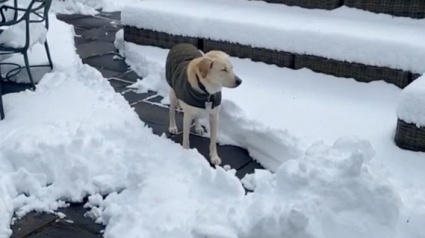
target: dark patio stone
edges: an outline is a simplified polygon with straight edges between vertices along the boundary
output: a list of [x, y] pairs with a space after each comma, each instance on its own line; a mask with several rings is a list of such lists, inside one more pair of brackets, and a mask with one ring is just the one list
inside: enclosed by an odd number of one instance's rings
[[137, 93], [132, 90], [131, 91], [125, 92], [123, 95], [126, 100], [131, 104], [141, 101], [147, 98], [148, 97], [152, 96], [156, 94], [156, 92], [150, 92], [139, 94], [141, 93]]
[[121, 12], [117, 11], [113, 12], [101, 12], [98, 14], [96, 15], [98, 16], [111, 19], [117, 20], [121, 20]]
[[35, 234], [31, 236], [28, 237], [33, 238], [61, 238], [65, 237], [86, 238], [97, 238], [101, 237], [100, 235], [91, 233], [88, 231], [75, 227], [68, 223], [63, 221], [58, 221], [40, 232]]
[[241, 179], [247, 174], [249, 174], [254, 173], [255, 169], [264, 169], [259, 163], [254, 160], [251, 161], [251, 162], [247, 164], [243, 167], [241, 168], [237, 171], [236, 176], [240, 179]]
[[71, 24], [75, 26], [87, 29], [99, 28], [105, 26], [111, 25], [111, 21], [112, 22], [117, 20], [103, 18], [90, 16], [88, 17], [78, 18], [74, 18], [62, 20], [69, 24]]
[[92, 66], [97, 68], [101, 68], [114, 71], [123, 73], [128, 71], [129, 68], [123, 60], [115, 60], [112, 58], [116, 55], [114, 54], [103, 54], [105, 55], [96, 56], [84, 59], [82, 61]]
[[[231, 168], [238, 170], [252, 161], [252, 159], [249, 155], [247, 151], [239, 147], [228, 145], [217, 145], [217, 150], [219, 155], [222, 160], [222, 166], [226, 165], [230, 165]], [[190, 133], [190, 148], [196, 148], [209, 162], [209, 147], [210, 139], [196, 135]], [[182, 145], [183, 134], [178, 134], [171, 137], [172, 140]]]
[[147, 126], [148, 127], [152, 129], [152, 133], [156, 135], [161, 136], [165, 133], [168, 138], [170, 136], [168, 132], [168, 125], [162, 125], [144, 121]]
[[[132, 106], [134, 107], [135, 111], [139, 116], [141, 120], [149, 123], [153, 123], [153, 124], [165, 126], [165, 128], [164, 132], [168, 133], [168, 117], [169, 113], [168, 112], [168, 108], [158, 107], [160, 106], [153, 105], [147, 102], [140, 102]], [[181, 130], [182, 122], [182, 116], [180, 113], [176, 113], [176, 121], [177, 125]]]
[[68, 20], [73, 20], [82, 18], [91, 17], [93, 17], [89, 15], [77, 14], [58, 14], [56, 15], [58, 20], [64, 21], [66, 22]]
[[95, 67], [103, 76], [104, 77], [108, 79], [120, 74], [122, 73], [119, 72], [106, 69], [100, 68]]
[[20, 238], [27, 237], [32, 234], [36, 233], [42, 230], [47, 226], [48, 226], [52, 223], [54, 223], [57, 218], [55, 215], [51, 214], [42, 213], [38, 213], [32, 212], [33, 213], [28, 213], [27, 215], [20, 219], [16, 221], [14, 225], [10, 226], [13, 232], [11, 236], [11, 238]]
[[74, 36], [74, 41], [76, 46], [78, 46], [78, 45], [86, 43], [92, 41], [89, 39], [87, 39], [77, 36], [75, 38]]
[[100, 224], [94, 222], [94, 220], [88, 217], [84, 216], [85, 213], [89, 211], [89, 210], [84, 208], [84, 203], [73, 203], [68, 207], [59, 209], [58, 212], [62, 212], [67, 216], [63, 219], [66, 220], [70, 220], [73, 222], [69, 224], [76, 228], [85, 230], [93, 234], [97, 234], [99, 235], [102, 233], [100, 232], [103, 228], [104, 230], [104, 226]]
[[132, 70], [129, 71], [124, 73], [120, 75], [116, 76], [116, 78], [118, 78], [129, 81], [133, 82], [137, 82], [137, 79], [142, 79], [142, 77], [138, 76], [137, 73]]
[[120, 29], [119, 28], [111, 26], [105, 26], [103, 27], [92, 29], [87, 30], [81, 33], [81, 35], [82, 37], [87, 39], [113, 42], [115, 39], [116, 32]]
[[127, 90], [127, 86], [131, 85], [130, 84], [120, 81], [112, 79], [109, 79], [109, 81], [112, 87], [113, 87], [116, 92], [120, 93], [126, 90]]
[[153, 97], [151, 98], [146, 101], [157, 103], [161, 103], [161, 102], [163, 99], [163, 97], [158, 95], [159, 96]]
[[81, 58], [83, 59], [91, 57], [105, 54], [109, 53], [113, 53], [115, 51], [115, 47], [113, 43], [104, 41], [92, 41], [82, 44], [78, 45], [77, 50], [76, 50], [80, 57]]
[[76, 36], [80, 36], [83, 32], [87, 30], [87, 29], [79, 27], [74, 26], [74, 29]]

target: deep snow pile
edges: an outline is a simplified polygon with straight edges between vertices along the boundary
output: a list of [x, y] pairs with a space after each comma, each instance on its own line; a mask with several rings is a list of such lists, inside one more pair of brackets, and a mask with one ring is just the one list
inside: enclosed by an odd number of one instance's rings
[[425, 76], [421, 76], [421, 77], [417, 79], [410, 84], [405, 88], [401, 92], [397, 107], [397, 112], [398, 118], [403, 120], [408, 123], [413, 123], [419, 126], [425, 126]]
[[[267, 127], [254, 127], [257, 132], [265, 132], [261, 138], [269, 138], [266, 143], [255, 143], [251, 150], [263, 148], [268, 151], [278, 150], [287, 151], [287, 144], [295, 141], [304, 149], [317, 140], [322, 140], [327, 143], [332, 143], [340, 137], [347, 135], [354, 135], [370, 140], [376, 151], [376, 157], [372, 164], [379, 167], [383, 163], [388, 170], [388, 177], [401, 189], [412, 190], [406, 193], [406, 198], [420, 191], [425, 191], [425, 177], [422, 169], [425, 165], [424, 154], [403, 150], [394, 145], [394, 132], [397, 120], [396, 109], [401, 90], [395, 86], [384, 82], [359, 83], [353, 79], [344, 79], [322, 74], [318, 74], [306, 69], [296, 70], [287, 69], [261, 63], [255, 63], [248, 59], [240, 59], [231, 57], [235, 72], [245, 81], [237, 90], [224, 90], [224, 99], [231, 102], [237, 106], [239, 112], [243, 112], [250, 121], [256, 121]], [[158, 91], [160, 95], [165, 96], [163, 103], [168, 103], [167, 91], [168, 86], [163, 79], [163, 69], [168, 50], [155, 47], [137, 45], [123, 41], [123, 31], [117, 33], [116, 47], [125, 53], [127, 63], [145, 78], [134, 85], [142, 92], [148, 90]], [[265, 164], [267, 168], [273, 171], [288, 157], [276, 156], [273, 164]], [[237, 137], [238, 141], [247, 142], [246, 138], [255, 141], [256, 137], [255, 133], [246, 134], [246, 136]], [[284, 134], [289, 131], [292, 136], [286, 134], [286, 140], [273, 140], [275, 133], [269, 131], [276, 131], [276, 134]], [[239, 144], [234, 141], [229, 140], [224, 136], [219, 136], [219, 141], [228, 144]], [[233, 130], [223, 131], [219, 134], [236, 134]], [[241, 142], [240, 146], [245, 148], [250, 144]], [[262, 163], [262, 159], [257, 156], [253, 157]], [[231, 115], [237, 115], [232, 113], [233, 107], [229, 107]], [[249, 98], [245, 95], [256, 95]], [[425, 196], [424, 194], [415, 197]]]
[[[287, 152], [287, 148], [307, 151], [305, 156], [299, 160], [290, 156], [276, 157], [273, 164], [280, 161], [274, 169], [277, 178], [288, 182], [280, 188], [273, 175], [266, 171], [257, 171], [257, 174], [247, 176], [243, 181], [247, 187], [256, 189], [252, 196], [270, 200], [266, 206], [271, 210], [276, 210], [274, 218], [257, 214], [259, 225], [254, 229], [265, 232], [262, 226], [270, 227], [271, 237], [280, 237], [278, 225], [280, 207], [271, 201], [282, 206], [294, 203], [301, 207], [301, 221], [306, 215], [309, 219], [307, 230], [312, 229], [312, 237], [336, 237], [344, 235], [350, 237], [377, 237], [386, 235], [392, 237], [418, 237], [425, 231], [419, 224], [424, 221], [425, 203], [420, 181], [421, 155], [400, 150], [387, 140], [373, 121], [366, 125], [364, 120], [359, 119], [373, 109], [377, 122], [387, 130], [387, 121], [392, 119], [390, 115], [384, 122], [381, 117], [387, 117], [387, 109], [394, 113], [394, 107], [387, 103], [380, 103], [380, 100], [394, 99], [394, 93], [400, 91], [393, 86], [388, 87], [383, 83], [361, 84], [352, 80], [348, 81], [301, 70], [287, 74], [289, 70], [249, 61], [232, 58], [236, 71], [244, 80], [244, 86], [237, 90], [225, 92], [224, 98], [232, 98], [223, 103], [222, 117], [219, 129], [219, 139], [221, 143], [238, 144], [235, 140], [242, 141], [241, 146], [250, 150], [251, 155], [261, 163], [271, 166], [262, 151]], [[126, 62], [144, 78], [134, 85], [139, 91], [156, 90], [164, 97], [162, 103], [168, 103], [167, 88], [163, 73], [163, 67], [167, 50], [123, 42], [122, 31], [117, 33], [116, 45], [126, 58]], [[301, 114], [295, 110], [300, 110], [309, 114], [297, 118], [296, 124], [313, 124], [307, 129], [322, 132], [326, 142], [337, 136], [337, 142], [332, 146], [327, 146], [321, 142], [316, 143], [311, 147], [307, 145], [317, 137], [296, 138], [279, 130], [290, 127], [283, 122], [288, 116], [287, 112]], [[369, 141], [358, 141], [352, 137], [340, 138], [342, 131], [346, 132], [351, 131], [371, 136], [379, 147], [379, 151], [373, 150]], [[287, 91], [299, 88], [310, 96], [303, 98], [288, 98]], [[289, 226], [300, 232], [297, 237], [303, 237], [303, 226], [298, 224], [285, 226], [286, 218], [290, 216], [286, 213], [282, 219], [282, 231]], [[284, 85], [277, 87], [280, 77], [292, 76], [296, 86], [290, 84], [291, 88]], [[285, 102], [284, 105], [293, 104], [292, 110], [281, 108], [273, 103], [264, 105], [268, 102]], [[323, 97], [319, 90], [326, 89], [334, 92], [330, 98]], [[378, 108], [374, 106], [367, 107], [360, 102], [370, 102], [377, 99]], [[388, 164], [397, 177], [393, 177], [381, 164]], [[328, 116], [322, 104], [327, 105], [330, 110], [338, 110]], [[280, 122], [276, 124], [265, 126], [266, 118]], [[262, 100], [264, 90], [273, 100]], [[256, 80], [261, 71], [264, 75], [261, 84]], [[248, 117], [241, 111], [240, 104], [246, 111], [252, 111]], [[245, 95], [257, 95], [255, 99], [247, 100]], [[357, 95], [355, 102], [344, 97]], [[338, 117], [348, 118], [341, 121], [335, 126]], [[379, 154], [379, 161], [369, 159]], [[365, 185], [374, 180], [376, 185]], [[255, 238], [260, 235], [250, 230]], [[301, 123], [300, 118], [311, 119]], [[262, 207], [259, 202], [252, 207]], [[377, 194], [386, 194], [378, 199]], [[257, 208], [260, 214], [264, 208]], [[401, 162], [400, 158], [409, 158]], [[360, 89], [364, 94], [357, 94]], [[399, 171], [393, 170], [398, 165]], [[245, 237], [240, 232], [238, 237]], [[348, 113], [343, 112], [349, 107]], [[244, 115], [242, 121], [239, 115]]]
[[[289, 7], [282, 4], [269, 4], [262, 1], [238, 1], [218, 0], [210, 1], [188, 0], [156, 0], [152, 1], [144, 1], [126, 6], [122, 11], [122, 24], [178, 35], [233, 42], [251, 46], [302, 54], [310, 54], [343, 61], [363, 63], [367, 65], [384, 66], [420, 73], [425, 72], [425, 47], [423, 43], [425, 20], [417, 20], [381, 14], [377, 14], [346, 7], [342, 7], [331, 11], [314, 9], [305, 9], [294, 7]], [[186, 9], [197, 9], [190, 12]]]
[[[5, 136], [0, 138], [0, 238], [10, 236], [9, 222], [14, 210], [19, 217], [32, 209], [40, 211], [52, 210], [65, 205], [64, 201], [79, 201], [87, 194], [91, 195], [89, 206], [95, 206], [91, 213], [92, 217], [106, 224], [105, 237], [118, 238], [125, 234], [130, 237], [275, 237], [290, 236], [303, 238], [319, 237], [328, 238], [339, 237], [343, 234], [348, 237], [417, 237], [422, 233], [420, 225], [424, 220], [421, 208], [415, 205], [415, 211], [401, 202], [396, 191], [379, 170], [371, 169], [369, 161], [375, 153], [368, 142], [352, 138], [339, 139], [332, 147], [319, 143], [312, 146], [298, 158], [288, 160], [279, 167], [276, 174], [255, 181], [256, 188], [254, 193], [246, 195], [240, 182], [234, 175], [234, 171], [226, 171], [220, 167], [214, 170], [196, 150], [183, 150], [181, 146], [167, 139], [152, 134], [121, 95], [117, 94], [98, 71], [78, 61], [74, 52], [73, 59], [61, 63], [69, 66], [48, 74], [40, 81], [37, 91], [8, 94], [4, 97], [7, 118], [0, 123], [0, 133]], [[52, 39], [55, 50], [65, 47], [62, 43]], [[104, 201], [99, 195], [113, 192]]]
[[[0, 122], [0, 157], [0, 238], [10, 237], [9, 221], [14, 211], [18, 217], [33, 209], [40, 211], [52, 210], [65, 205], [64, 201], [79, 201], [87, 194], [92, 195], [88, 206], [94, 206], [91, 216], [107, 225], [104, 237], [118, 238], [125, 234], [129, 237], [184, 237], [241, 238], [276, 237], [320, 238], [359, 237], [378, 238], [385, 237], [416, 238], [424, 234], [425, 210], [423, 201], [413, 199], [408, 201], [400, 198], [400, 191], [396, 189], [380, 169], [370, 165], [375, 153], [369, 142], [351, 137], [341, 138], [331, 145], [318, 142], [299, 153], [299, 157], [288, 159], [281, 164], [274, 175], [266, 171], [256, 176], [247, 177], [244, 181], [255, 185], [255, 192], [245, 195], [241, 182], [233, 175], [235, 171], [211, 168], [206, 160], [195, 150], [183, 150], [181, 146], [165, 138], [153, 135], [121, 95], [116, 93], [98, 71], [81, 63], [74, 51], [72, 31], [68, 25], [54, 21], [48, 35], [58, 68], [41, 79], [37, 91], [4, 95], [7, 118]], [[268, 127], [258, 122], [249, 129], [249, 118], [243, 118], [242, 128], [261, 131]], [[303, 147], [294, 139], [287, 148]], [[100, 195], [112, 193], [103, 201]], [[293, 138], [288, 132], [285, 138]], [[153, 72], [147, 68], [146, 74]]]
[[[93, 196], [88, 206], [95, 205], [91, 215], [97, 217], [97, 221], [107, 223], [106, 236], [117, 237], [124, 232], [131, 237], [237, 237], [246, 238], [269, 237], [353, 237], [419, 237], [422, 231], [420, 225], [424, 220], [415, 220], [416, 224], [406, 222], [406, 211], [397, 194], [385, 178], [370, 169], [368, 163], [374, 153], [368, 142], [350, 138], [343, 138], [331, 146], [318, 143], [309, 148], [301, 159], [285, 161], [274, 176], [267, 172], [256, 180], [256, 189], [254, 193], [244, 196], [239, 183], [232, 179], [231, 175], [219, 169], [215, 172], [204, 166], [189, 166], [189, 168], [198, 167], [196, 175], [187, 175], [188, 166], [179, 167], [180, 171], [171, 176], [164, 172], [151, 176], [133, 175], [135, 184], [120, 194], [113, 194], [104, 200], [99, 196]], [[173, 161], [165, 163], [165, 172], [171, 164], [183, 162], [173, 157]]]

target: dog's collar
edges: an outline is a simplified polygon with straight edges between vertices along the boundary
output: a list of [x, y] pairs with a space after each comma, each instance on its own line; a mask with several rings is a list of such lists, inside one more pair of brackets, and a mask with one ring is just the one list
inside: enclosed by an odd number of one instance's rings
[[207, 98], [206, 103], [210, 103], [212, 109], [216, 106], [214, 102], [215, 102], [215, 94], [210, 94], [200, 80], [198, 75], [196, 73], [196, 77], [199, 88], [208, 95]]

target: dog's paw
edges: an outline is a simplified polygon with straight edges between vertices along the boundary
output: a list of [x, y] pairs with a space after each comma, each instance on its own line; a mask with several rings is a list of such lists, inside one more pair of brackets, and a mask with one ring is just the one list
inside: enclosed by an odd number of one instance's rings
[[177, 134], [178, 132], [178, 128], [176, 127], [169, 127], [169, 133], [172, 134]]
[[211, 163], [215, 165], [220, 165], [222, 161], [221, 160], [219, 156], [212, 156], [210, 159]]
[[197, 134], [202, 136], [205, 132], [203, 127], [201, 126], [197, 127], [195, 127], [195, 131]]
[[190, 149], [190, 145], [189, 142], [187, 142], [183, 141], [182, 145], [184, 149]]

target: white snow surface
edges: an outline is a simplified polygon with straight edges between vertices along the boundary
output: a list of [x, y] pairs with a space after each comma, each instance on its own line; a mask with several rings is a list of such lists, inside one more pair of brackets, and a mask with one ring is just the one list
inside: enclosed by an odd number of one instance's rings
[[187, 0], [156, 0], [152, 1], [144, 1], [124, 7], [122, 13], [122, 24], [179, 35], [206, 38], [235, 42], [252, 46], [303, 54], [310, 54], [328, 58], [377, 66], [385, 66], [420, 73], [425, 72], [425, 31], [425, 20], [417, 20], [367, 12], [360, 10], [343, 7], [331, 11], [323, 10], [312, 10], [285, 6], [281, 4], [270, 4], [260, 1], [235, 1], [221, 0], [209, 1]]
[[[26, 26], [25, 21], [21, 21], [21, 22], [15, 25], [11, 26], [6, 26], [0, 27], [3, 31], [0, 35], [0, 44], [3, 44], [5, 46], [15, 48], [19, 48], [24, 46], [26, 42]], [[43, 44], [46, 38], [47, 30], [43, 23], [39, 23], [34, 22], [30, 23], [30, 27], [29, 32], [30, 36], [29, 41], [29, 47], [31, 48], [34, 44], [38, 43]], [[14, 12], [10, 10], [3, 12], [5, 16], [6, 21], [13, 19]], [[30, 1], [26, 0], [18, 1], [18, 7], [25, 9], [27, 8]], [[34, 14], [30, 14], [30, 19], [34, 20], [38, 20], [40, 18]], [[18, 15], [18, 20], [25, 14], [19, 10]], [[10, 1], [5, 3], [0, 4], [0, 6], [7, 5], [11, 5]], [[33, 6], [33, 9], [39, 5], [36, 2]]]
[[402, 91], [400, 95], [397, 107], [397, 117], [408, 123], [413, 123], [418, 126], [425, 127], [425, 76], [421, 76], [406, 87]]
[[[401, 150], [394, 145], [393, 140], [396, 118], [395, 108], [401, 89], [383, 82], [359, 83], [351, 79], [343, 79], [314, 73], [309, 70], [291, 70], [231, 57], [235, 71], [244, 81], [242, 85], [236, 89], [225, 89], [222, 110], [220, 116], [219, 143], [238, 145], [247, 149], [256, 160], [278, 175], [281, 168], [293, 163], [298, 164], [301, 159], [293, 159], [287, 150], [302, 151], [310, 155], [315, 162], [314, 168], [326, 170], [327, 175], [334, 173], [327, 170], [332, 162], [319, 156], [315, 157], [315, 152], [322, 151], [334, 155], [333, 149], [337, 148], [353, 149], [364, 154], [362, 161], [368, 165], [367, 171], [377, 171], [390, 182], [398, 193], [399, 201], [401, 207], [406, 206], [416, 210], [411, 214], [417, 222], [422, 222], [425, 207], [424, 194], [424, 178], [422, 169], [425, 165], [424, 154]], [[117, 32], [116, 46], [126, 58], [126, 62], [144, 78], [133, 85], [141, 92], [148, 90], [158, 90], [160, 95], [164, 96], [163, 103], [168, 103], [167, 86], [164, 77], [164, 67], [167, 50], [148, 46], [140, 46], [123, 41], [121, 32]], [[354, 234], [359, 235], [362, 229], [364, 237], [374, 237], [385, 228], [373, 229], [364, 223], [356, 224], [357, 228], [349, 228], [344, 226], [332, 228], [323, 224], [330, 218], [325, 216], [319, 226], [325, 237]], [[256, 189], [254, 195], [264, 186], [272, 186], [277, 189], [275, 178], [270, 180], [266, 172], [257, 176], [249, 175], [243, 181], [247, 187]], [[424, 228], [418, 226], [406, 233], [393, 226], [391, 237], [419, 237]], [[284, 154], [275, 157], [272, 164], [262, 151], [271, 151]], [[356, 211], [359, 221], [369, 214], [366, 207], [362, 212]], [[334, 198], [332, 194], [314, 196], [320, 199]], [[353, 162], [341, 162], [341, 166], [356, 167]], [[291, 167], [297, 168], [295, 175], [304, 170], [303, 165]], [[307, 183], [318, 179], [306, 176]], [[414, 220], [407, 217], [404, 222], [409, 224]], [[332, 150], [323, 144], [335, 144]], [[356, 135], [369, 140], [356, 140], [357, 136], [349, 136]], [[347, 188], [354, 196], [358, 193]], [[286, 191], [293, 191], [294, 187], [288, 187]], [[344, 170], [344, 176], [352, 173]], [[297, 190], [301, 198], [304, 192]], [[354, 220], [342, 222], [347, 225]], [[247, 99], [246, 95], [257, 95]], [[313, 185], [308, 191], [315, 190]], [[343, 211], [338, 216], [345, 216]], [[250, 145], [249, 141], [257, 142]], [[385, 217], [393, 216], [386, 213]], [[281, 135], [277, 140], [275, 135]], [[318, 234], [316, 229], [313, 236]]]
[[[95, 68], [82, 64], [75, 52], [72, 27], [51, 17], [52, 26], [47, 34], [56, 68], [42, 78], [35, 92], [28, 91], [3, 95], [6, 117], [0, 124], [0, 238], [7, 238], [12, 234], [9, 228], [13, 213], [19, 218], [31, 210], [52, 212], [70, 201], [81, 201], [84, 196], [91, 195], [87, 207], [93, 207], [89, 216], [106, 225], [104, 236], [108, 238], [131, 237], [173, 238], [190, 237], [232, 238], [285, 237], [309, 238], [360, 237], [418, 238], [424, 234], [425, 210], [423, 196], [418, 190], [402, 188], [381, 167], [372, 165], [379, 151], [374, 151], [371, 142], [353, 137], [339, 137], [331, 142], [303, 143], [290, 133], [275, 126], [266, 126], [268, 122], [252, 113], [256, 108], [254, 103], [251, 110], [236, 100], [228, 101], [227, 108], [238, 109], [236, 115], [229, 114], [229, 118], [238, 118], [242, 121], [241, 128], [265, 135], [275, 128], [286, 149], [300, 152], [298, 157], [284, 159], [273, 174], [265, 172], [249, 179], [256, 191], [246, 195], [240, 182], [234, 175], [234, 170], [215, 169], [195, 150], [185, 150], [173, 141], [152, 134], [122, 96], [116, 92]], [[240, 73], [245, 62], [244, 84], [249, 85], [248, 66], [257, 70], [262, 67], [285, 76], [281, 69], [240, 60], [234, 67]], [[146, 67], [140, 66], [150, 78], [151, 83], [163, 76], [156, 75], [163, 66], [146, 57], [137, 63], [151, 62]], [[35, 61], [44, 61], [39, 47], [34, 47], [30, 57]], [[151, 55], [162, 63], [163, 52]], [[235, 91], [225, 93], [226, 97], [239, 94]], [[233, 140], [242, 140], [231, 134]], [[128, 50], [126, 44], [121, 49]]]
[[124, 6], [129, 5], [139, 2], [143, 0], [118, 0], [120, 1], [114, 0], [53, 0], [52, 4], [51, 11], [55, 13], [66, 14], [77, 14], [90, 15], [94, 15], [98, 13], [100, 9], [105, 12], [120, 11]]

